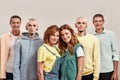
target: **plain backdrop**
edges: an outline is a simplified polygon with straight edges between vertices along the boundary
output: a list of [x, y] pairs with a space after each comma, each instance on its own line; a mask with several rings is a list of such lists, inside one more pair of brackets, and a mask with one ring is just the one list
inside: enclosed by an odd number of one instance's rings
[[2, 34], [10, 31], [9, 20], [9, 18], [13, 15], [17, 15], [21, 16], [22, 20], [21, 31], [26, 31], [25, 29], [25, 25], [28, 19], [31, 18], [35, 18], [38, 20], [39, 28], [38, 32], [42, 38], [43, 36], [43, 34], [46, 28], [53, 24], [60, 26], [64, 24], [68, 24], [76, 31], [75, 27], [74, 26], [75, 21], [77, 17], [82, 16], [86, 18], [88, 22], [88, 26], [87, 30], [89, 33], [93, 33], [94, 31], [94, 27], [92, 23], [92, 19], [93, 15], [99, 13], [103, 14], [105, 18], [105, 22], [104, 27], [107, 29], [111, 30], [115, 32], [119, 49], [120, 51], [120, 36], [119, 38], [120, 33], [119, 28], [120, 30], [120, 0], [0, 0], [0, 35], [2, 35]]

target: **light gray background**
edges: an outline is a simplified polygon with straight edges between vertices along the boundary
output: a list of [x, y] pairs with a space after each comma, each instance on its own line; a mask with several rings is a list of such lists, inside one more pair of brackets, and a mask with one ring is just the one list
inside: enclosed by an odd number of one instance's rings
[[46, 28], [51, 25], [54, 24], [58, 24], [56, 25], [60, 26], [66, 23], [72, 26], [72, 27], [76, 32], [75, 26], [74, 28], [74, 23], [77, 17], [82, 16], [86, 18], [87, 18], [88, 22], [88, 29], [87, 29], [89, 33], [93, 33], [94, 29], [92, 22], [92, 18], [94, 14], [98, 13], [102, 13], [105, 17], [105, 25], [104, 27], [115, 32], [118, 44], [119, 49], [120, 51], [120, 36], [119, 38], [120, 33], [119, 28], [120, 30], [120, 0], [0, 0], [0, 35], [4, 33], [9, 32], [10, 28], [9, 23], [9, 19], [12, 15], [16, 14], [20, 16], [21, 16], [22, 20], [22, 24], [21, 29], [23, 31], [25, 31], [25, 26], [27, 19], [32, 17], [37, 19], [39, 24], [39, 31], [38, 31], [41, 37], [43, 37], [43, 34]]

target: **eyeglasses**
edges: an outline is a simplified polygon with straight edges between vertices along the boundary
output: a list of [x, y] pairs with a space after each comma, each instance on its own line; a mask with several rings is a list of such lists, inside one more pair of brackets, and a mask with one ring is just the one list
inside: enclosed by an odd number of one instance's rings
[[77, 24], [87, 24], [84, 22], [77, 22]]

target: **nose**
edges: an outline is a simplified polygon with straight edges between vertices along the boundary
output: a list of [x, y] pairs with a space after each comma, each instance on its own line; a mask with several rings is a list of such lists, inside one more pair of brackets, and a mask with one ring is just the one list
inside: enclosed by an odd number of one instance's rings
[[16, 26], [18, 26], [18, 23], [13, 24]]

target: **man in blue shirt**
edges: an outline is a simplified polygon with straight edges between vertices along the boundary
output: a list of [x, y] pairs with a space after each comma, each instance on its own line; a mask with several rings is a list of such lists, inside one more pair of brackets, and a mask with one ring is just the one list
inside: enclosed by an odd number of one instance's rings
[[97, 36], [100, 42], [100, 53], [101, 51], [100, 56], [101, 61], [99, 62], [101, 62], [100, 69], [100, 73], [99, 80], [118, 80], [118, 65], [119, 57], [119, 53], [117, 45], [115, 36], [114, 32], [106, 30], [103, 25], [104, 25], [104, 16], [101, 14], [97, 14], [93, 16], [93, 23], [95, 27], [95, 36]]

